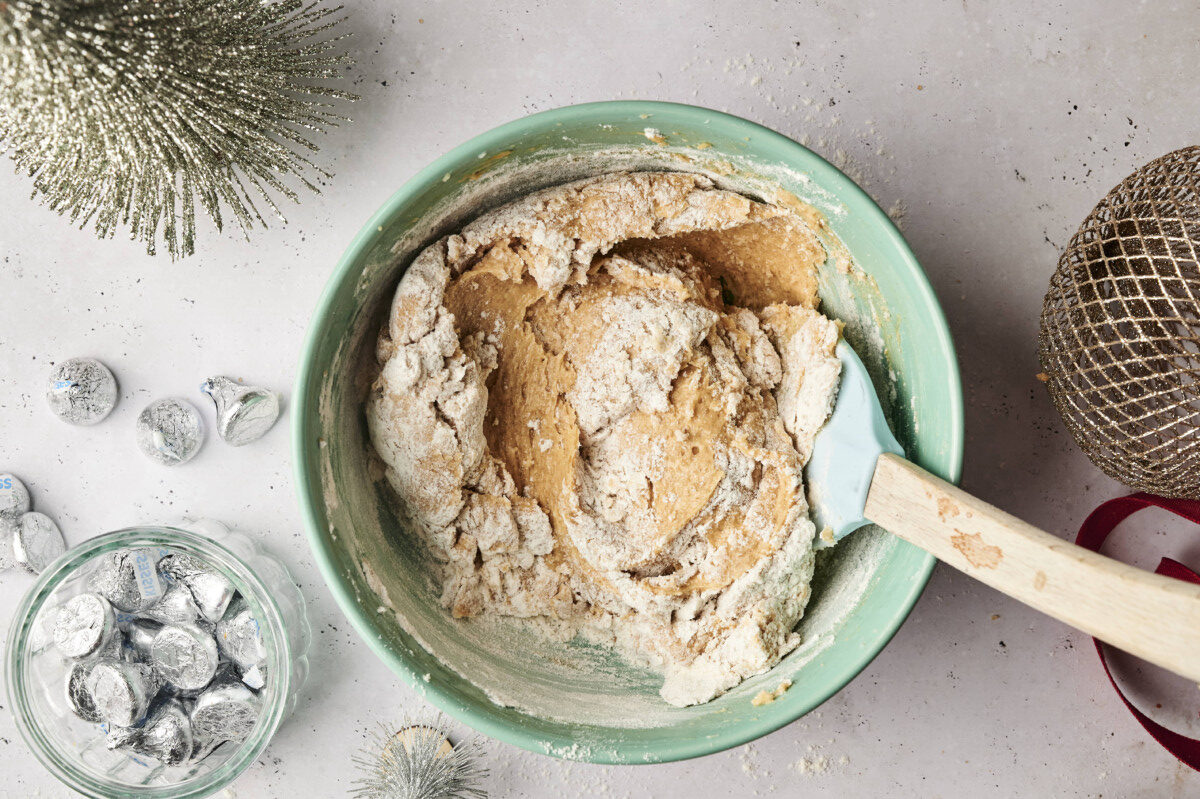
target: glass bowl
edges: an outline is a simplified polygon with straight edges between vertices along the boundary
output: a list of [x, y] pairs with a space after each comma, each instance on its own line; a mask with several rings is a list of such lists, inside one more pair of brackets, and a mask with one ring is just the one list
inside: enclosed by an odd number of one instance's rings
[[[21, 734], [39, 761], [64, 784], [91, 797], [202, 797], [226, 787], [260, 755], [294, 704], [308, 673], [307, 650], [311, 635], [302, 597], [285, 566], [242, 534], [208, 520], [173, 526], [149, 526], [123, 529], [97, 536], [68, 551], [45, 570], [17, 607], [6, 653], [6, 677], [9, 699]], [[260, 712], [249, 734], [239, 743], [227, 742], [197, 761], [171, 767], [143, 754], [106, 748], [104, 727], [76, 716], [67, 697], [66, 682], [73, 662], [58, 652], [53, 639], [53, 617], [61, 603], [87, 590], [86, 580], [98, 558], [121, 549], [151, 550], [161, 557], [169, 551], [188, 554], [224, 575], [244, 598], [259, 627], [265, 658], [265, 681], [258, 693]]]

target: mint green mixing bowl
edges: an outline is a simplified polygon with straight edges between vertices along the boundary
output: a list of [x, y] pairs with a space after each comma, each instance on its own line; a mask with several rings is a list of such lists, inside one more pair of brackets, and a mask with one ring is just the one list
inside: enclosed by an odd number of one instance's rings
[[[370, 449], [362, 406], [374, 372], [373, 345], [400, 275], [419, 249], [488, 209], [538, 188], [617, 169], [669, 169], [705, 172], [721, 185], [767, 199], [786, 199], [780, 188], [812, 204], [829, 220], [826, 241], [832, 253], [843, 243], [857, 266], [848, 272], [830, 263], [820, 274], [822, 309], [845, 323], [846, 336], [871, 368], [894, 427], [910, 458], [950, 481], [959, 479], [963, 444], [962, 398], [954, 350], [942, 311], [918, 263], [891, 221], [862, 190], [829, 163], [786, 137], [740, 118], [692, 106], [643, 102], [610, 102], [564, 107], [513, 121], [459, 146], [417, 174], [365, 224], [335, 269], [308, 330], [295, 397], [293, 440], [297, 489], [315, 559], [342, 609], [375, 652], [431, 703], [482, 733], [533, 751], [597, 763], [657, 763], [707, 754], [753, 740], [808, 713], [852, 680], [888, 642], [912, 608], [931, 574], [934, 558], [880, 530], [868, 527], [820, 556], [809, 609], [799, 627], [805, 642], [776, 667], [703, 706], [671, 708], [656, 695], [661, 679], [599, 648], [577, 642], [551, 643], [517, 623], [486, 620], [454, 621], [440, 606], [424, 550], [397, 515]], [[750, 700], [762, 689], [774, 689], [786, 678], [793, 686], [772, 703], [755, 706]]]

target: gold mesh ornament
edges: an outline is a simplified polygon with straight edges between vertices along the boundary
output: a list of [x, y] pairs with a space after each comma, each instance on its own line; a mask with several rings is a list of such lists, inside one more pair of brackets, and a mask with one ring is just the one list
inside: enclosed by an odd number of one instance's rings
[[1143, 166], [1115, 187], [1090, 213], [1063, 252], [1043, 303], [1039, 356], [1051, 398], [1080, 448], [1108, 475], [1134, 488], [1169, 497], [1200, 498], [1200, 145], [1174, 151]]

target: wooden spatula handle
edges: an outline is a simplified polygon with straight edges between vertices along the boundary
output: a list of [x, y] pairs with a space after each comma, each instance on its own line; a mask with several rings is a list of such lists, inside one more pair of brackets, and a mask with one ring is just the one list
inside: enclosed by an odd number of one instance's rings
[[1200, 586], [1144, 571], [1084, 549], [1034, 527], [970, 495], [898, 456], [883, 454], [878, 461], [865, 507], [865, 517], [934, 555], [938, 559], [1036, 609], [1115, 646], [1200, 683]]

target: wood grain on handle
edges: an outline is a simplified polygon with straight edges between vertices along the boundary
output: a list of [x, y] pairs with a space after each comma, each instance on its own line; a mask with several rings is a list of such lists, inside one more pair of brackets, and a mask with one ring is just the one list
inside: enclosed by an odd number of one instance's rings
[[1034, 527], [970, 495], [898, 456], [883, 454], [878, 461], [865, 507], [865, 517], [967, 574], [1067, 624], [1190, 679], [1200, 682], [1200, 586], [1147, 572], [1084, 549]]

